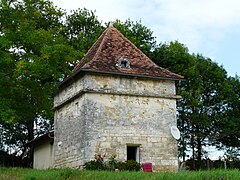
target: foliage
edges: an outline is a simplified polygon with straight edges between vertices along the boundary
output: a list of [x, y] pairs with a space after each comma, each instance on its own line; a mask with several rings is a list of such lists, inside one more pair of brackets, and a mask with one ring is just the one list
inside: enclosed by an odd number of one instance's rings
[[181, 140], [179, 142], [179, 156], [185, 160], [187, 149], [191, 148], [192, 152], [192, 158], [200, 161], [204, 155], [204, 151], [203, 147], [209, 145], [217, 145], [223, 147], [239, 147], [239, 130], [235, 129], [239, 126], [239, 98], [237, 88], [240, 84], [235, 78], [228, 78], [224, 68], [211, 60], [211, 59], [198, 54], [190, 54], [186, 46], [176, 41], [168, 43], [161, 44], [156, 48], [154, 49], [151, 58], [161, 66], [170, 70], [176, 73], [184, 75], [185, 79], [177, 84], [177, 93], [183, 97], [177, 102], [178, 118], [178, 126], [182, 134]]
[[[64, 25], [63, 23], [63, 28], [62, 33], [66, 38], [71, 46], [72, 47], [77, 50], [81, 51], [81, 54], [78, 59], [80, 60], [83, 56], [90, 48], [100, 35], [101, 35], [105, 28], [101, 25], [93, 11], [90, 11], [84, 8], [84, 9], [73, 10], [70, 15], [67, 15], [66, 18]], [[79, 62], [76, 58], [72, 65], [71, 63], [72, 68]]]
[[153, 33], [150, 29], [145, 26], [141, 24], [141, 20], [140, 22], [134, 22], [129, 19], [124, 22], [122, 22], [119, 20], [117, 20], [113, 22], [113, 26], [116, 28], [126, 37], [133, 43], [143, 52], [147, 55], [150, 55], [151, 52], [154, 48], [156, 44], [156, 41], [154, 36], [153, 38]]
[[225, 88], [222, 92], [225, 102], [226, 106], [224, 108], [224, 112], [223, 112], [218, 115], [218, 119], [215, 123], [215, 132], [216, 136], [214, 136], [215, 144], [216, 145], [221, 149], [228, 147], [228, 151], [233, 150], [237, 150], [238, 148], [238, 153], [240, 153], [239, 149], [240, 147], [240, 132], [238, 127], [240, 127], [240, 79], [237, 75], [236, 77], [230, 77], [227, 79], [227, 83], [224, 84]]
[[85, 169], [88, 170], [113, 170], [117, 169], [123, 171], [121, 170], [135, 171], [139, 171], [141, 167], [139, 163], [133, 160], [128, 160], [124, 162], [118, 161], [116, 159], [116, 155], [112, 155], [109, 159], [111, 160], [104, 162], [104, 160], [100, 154], [99, 155], [95, 155], [95, 159], [85, 163], [84, 166]]
[[116, 155], [114, 154], [108, 159], [110, 160], [106, 163], [107, 165], [106, 166], [108, 170], [122, 169], [121, 168], [121, 162], [118, 162], [116, 159]]
[[[27, 148], [24, 145], [27, 141], [33, 139], [35, 135], [41, 134], [52, 126], [53, 122], [53, 96], [57, 91], [59, 82], [70, 73], [74, 64], [76, 64], [77, 59], [81, 58], [86, 51], [96, 38], [101, 30], [94, 30], [98, 28], [102, 30], [93, 13], [88, 12], [86, 9], [73, 12], [73, 15], [67, 16], [65, 23], [63, 20], [66, 14], [62, 9], [58, 9], [53, 3], [47, 0], [18, 0], [14, 1], [6, 0], [0, 1], [0, 67], [0, 125], [1, 129], [0, 140], [0, 148], [10, 153], [15, 152], [26, 152]], [[85, 31], [79, 30], [80, 35], [76, 40], [77, 32], [70, 37], [68, 32], [72, 33], [68, 29], [77, 29], [80, 25]], [[83, 37], [90, 40], [87, 44]], [[77, 46], [76, 41], [84, 46]]]
[[84, 166], [85, 169], [88, 170], [106, 170], [106, 164], [104, 162], [102, 157], [100, 156], [102, 155], [95, 155], [95, 159], [85, 163]]
[[[135, 171], [139, 171], [141, 167], [140, 165], [141, 164], [133, 160], [127, 160], [127, 161], [121, 164], [122, 168], [122, 170]], [[121, 171], [121, 168], [120, 169]]]
[[15, 155], [17, 154], [9, 154], [6, 152], [2, 150], [0, 150], [0, 168], [1, 166], [6, 167], [29, 167], [29, 166], [28, 162], [29, 163], [27, 159], [22, 159], [22, 157], [20, 156]]

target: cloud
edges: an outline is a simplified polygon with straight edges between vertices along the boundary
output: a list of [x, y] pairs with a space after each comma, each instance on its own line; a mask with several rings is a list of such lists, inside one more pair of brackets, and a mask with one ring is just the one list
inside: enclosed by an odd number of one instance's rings
[[142, 24], [154, 31], [154, 36], [156, 36], [158, 43], [163, 42], [167, 42], [177, 40], [185, 44], [190, 50], [190, 52], [201, 53], [211, 58], [215, 59], [219, 53], [220, 49], [222, 50], [220, 46], [230, 35], [236, 33], [240, 28], [240, 0], [169, 0], [103, 0], [99, 1], [93, 0], [72, 0], [64, 1], [52, 0], [56, 5], [68, 10], [73, 9], [81, 8], [85, 7], [90, 10], [95, 10], [99, 20], [104, 22], [113, 21], [117, 19], [124, 21], [129, 18], [134, 21], [139, 21], [141, 18]]
[[157, 28], [161, 35], [165, 35], [167, 37], [178, 39], [193, 39], [195, 41], [200, 41], [199, 37], [208, 35], [214, 39], [219, 39], [227, 31], [231, 31], [232, 27], [240, 27], [240, 13], [239, 9], [240, 5], [240, 1], [236, 0], [200, 0], [202, 1], [194, 0], [131, 0], [133, 1], [125, 0], [103, 0], [99, 1], [93, 0], [72, 0], [64, 1], [52, 0], [55, 4], [69, 10], [86, 7], [87, 9], [96, 10], [96, 13], [99, 17], [99, 19], [105, 22], [112, 21], [116, 19], [125, 20], [129, 18], [133, 20], [143, 20], [144, 25]]
[[240, 5], [240, 1], [234, 0], [222, 1], [224, 0], [203, 0], [199, 1], [195, 0], [153, 0], [151, 1], [144, 1], [144, 6], [138, 6], [139, 9], [134, 11], [139, 13], [131, 15], [134, 17], [141, 17], [143, 23], [147, 22], [153, 29], [156, 34], [159, 38], [159, 40], [163, 39], [167, 41], [178, 40], [187, 44], [194, 50], [197, 50], [201, 46], [206, 43], [212, 44], [212, 46], [220, 41], [224, 36], [224, 34], [231, 31], [235, 28], [240, 26], [239, 21], [236, 20], [240, 18], [240, 13], [239, 9]]

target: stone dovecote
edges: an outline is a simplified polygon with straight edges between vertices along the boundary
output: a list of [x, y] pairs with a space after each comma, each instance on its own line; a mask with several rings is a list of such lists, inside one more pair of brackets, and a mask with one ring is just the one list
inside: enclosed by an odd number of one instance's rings
[[55, 129], [54, 144], [54, 167], [59, 168], [66, 167], [81, 168], [84, 163], [93, 159], [96, 154], [101, 154], [107, 160], [111, 155], [116, 154], [118, 160], [124, 161], [128, 159], [133, 159], [141, 163], [152, 163], [154, 171], [176, 171], [178, 167], [177, 148], [177, 143], [170, 133], [170, 127], [176, 124], [176, 99], [181, 98], [176, 94], [175, 85], [175, 81], [183, 78], [182, 76], [171, 72], [158, 66], [144, 54], [115, 28], [108, 28], [102, 34], [80, 62], [74, 69], [72, 75], [65, 79], [60, 86], [59, 93], [55, 96], [54, 103], [55, 114], [54, 125]]

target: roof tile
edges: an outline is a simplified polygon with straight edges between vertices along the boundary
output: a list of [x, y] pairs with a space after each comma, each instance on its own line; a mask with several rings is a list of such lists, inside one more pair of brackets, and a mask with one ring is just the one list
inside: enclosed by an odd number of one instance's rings
[[[182, 79], [183, 76], [173, 73], [157, 65], [151, 60], [140, 50], [131, 42], [125, 37], [115, 28], [111, 26], [111, 28], [106, 29], [89, 50], [86, 54], [81, 60], [79, 64], [74, 68], [73, 73], [83, 71], [85, 70], [90, 71], [95, 71], [109, 73], [118, 73], [126, 75], [130, 75], [155, 77], [171, 79]], [[119, 59], [123, 57], [126, 58], [130, 63], [130, 68], [121, 68], [119, 64]]]

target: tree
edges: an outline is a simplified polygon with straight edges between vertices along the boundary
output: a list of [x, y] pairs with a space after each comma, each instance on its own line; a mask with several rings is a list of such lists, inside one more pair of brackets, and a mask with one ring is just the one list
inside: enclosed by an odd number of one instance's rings
[[[156, 43], [155, 37], [153, 36], [153, 32], [148, 28], [141, 24], [141, 20], [140, 22], [134, 22], [129, 19], [124, 22], [122, 22], [119, 20], [117, 20], [113, 22], [113, 26], [116, 28], [126, 37], [133, 43], [143, 52], [147, 55], [150, 56], [151, 53], [155, 47]], [[108, 25], [109, 26], [110, 22]]]
[[[70, 72], [69, 64], [78, 58], [80, 53], [68, 44], [68, 40], [61, 34], [63, 27], [62, 23], [63, 11], [54, 7], [50, 1], [38, 0], [31, 0], [15, 1], [3, 0], [0, 4], [0, 42], [1, 40], [0, 51], [1, 74], [0, 81], [0, 123], [5, 134], [4, 143], [9, 147], [14, 146], [23, 147], [27, 140], [31, 140], [37, 132], [34, 132], [34, 122], [37, 126], [40, 119], [46, 122], [52, 121], [53, 117], [52, 106], [53, 108], [53, 96], [57, 89], [58, 82]], [[25, 151], [25, 148], [21, 150]]]
[[215, 132], [216, 136], [213, 136], [214, 141], [218, 148], [223, 149], [223, 148], [228, 150], [238, 148], [240, 147], [240, 133], [239, 129], [240, 125], [240, 80], [238, 76], [234, 77], [229, 77], [227, 81], [228, 82], [224, 84], [225, 88], [222, 92], [223, 95], [225, 100], [225, 105], [221, 107], [223, 109], [222, 113], [218, 114], [218, 118], [215, 123]]
[[195, 58], [197, 59], [195, 72], [196, 72], [194, 80], [196, 82], [192, 82], [191, 94], [192, 98], [190, 98], [191, 104], [190, 108], [192, 112], [190, 123], [191, 121], [191, 135], [192, 137], [191, 142], [192, 146], [196, 147], [197, 151], [197, 160], [200, 161], [202, 157], [203, 153], [203, 149], [202, 147], [206, 145], [206, 140], [210, 139], [214, 127], [214, 123], [216, 119], [218, 114], [222, 111], [221, 106], [225, 105], [224, 104], [224, 98], [221, 94], [223, 88], [227, 80], [227, 76], [226, 72], [222, 67], [217, 65], [216, 63], [211, 61], [211, 59], [204, 57], [200, 55], [196, 55]]
[[[69, 45], [70, 45], [76, 50], [82, 51], [81, 52], [81, 56], [80, 54], [79, 60], [85, 55], [87, 51], [93, 44], [102, 33], [105, 29], [97, 19], [93, 11], [90, 11], [84, 8], [84, 9], [73, 10], [71, 15], [66, 15], [66, 20], [64, 24], [63, 25], [63, 29], [62, 34], [68, 39]], [[76, 60], [71, 66], [74, 67], [79, 61]]]
[[185, 46], [178, 42], [170, 42], [170, 44], [161, 44], [152, 52], [152, 58], [160, 65], [174, 72], [184, 75], [185, 80], [177, 84], [177, 92], [183, 97], [177, 102], [178, 116], [178, 127], [182, 133], [182, 137], [179, 143], [180, 155], [185, 160], [186, 151], [188, 147], [192, 149], [192, 158], [200, 161], [204, 152], [203, 147], [211, 143], [209, 139], [214, 136], [216, 137], [216, 123], [218, 120], [220, 114], [225, 112], [226, 100], [225, 102], [226, 97], [224, 92], [229, 90], [226, 85], [228, 80], [227, 78], [227, 74], [224, 68], [220, 66], [209, 58], [204, 57], [201, 55], [190, 54]]
[[179, 156], [183, 158], [184, 162], [186, 157], [187, 145], [190, 140], [190, 123], [189, 118], [190, 120], [189, 103], [189, 99], [192, 96], [188, 93], [191, 88], [190, 82], [195, 82], [190, 80], [195, 72], [194, 66], [196, 62], [194, 61], [196, 60], [189, 52], [187, 47], [177, 41], [167, 44], [165, 43], [157, 45], [152, 54], [151, 57], [158, 65], [167, 69], [173, 72], [184, 75], [185, 80], [181, 81], [177, 83], [177, 94], [179, 94], [183, 97], [177, 101], [177, 105], [178, 115], [177, 113], [178, 121], [178, 126], [181, 132], [182, 132], [181, 136], [181, 140], [179, 142]]

